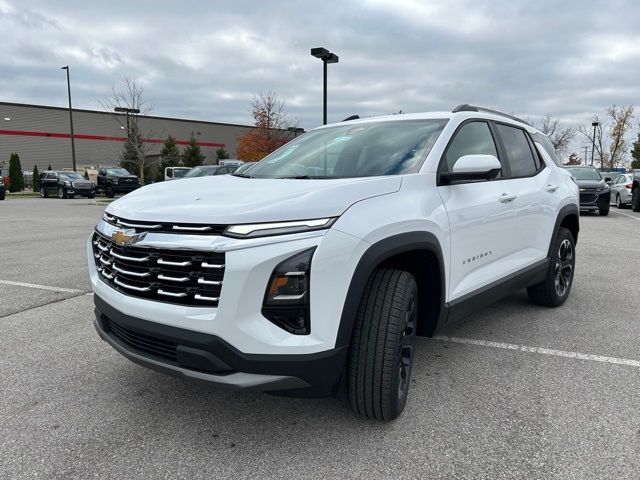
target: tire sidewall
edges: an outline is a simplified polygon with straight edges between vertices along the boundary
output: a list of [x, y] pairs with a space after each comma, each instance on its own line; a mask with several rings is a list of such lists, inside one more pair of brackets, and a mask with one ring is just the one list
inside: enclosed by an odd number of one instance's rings
[[[552, 294], [554, 298], [554, 304], [557, 306], [562, 305], [566, 300], [570, 294], [575, 276], [575, 262], [576, 258], [575, 241], [571, 232], [563, 227], [559, 229], [554, 245], [547, 280], [551, 288], [553, 289]], [[559, 255], [559, 250], [561, 245], [564, 240], [569, 240], [573, 252], [571, 266], [572, 266], [571, 277], [569, 286], [562, 297], [558, 295], [555, 289], [555, 270]]]

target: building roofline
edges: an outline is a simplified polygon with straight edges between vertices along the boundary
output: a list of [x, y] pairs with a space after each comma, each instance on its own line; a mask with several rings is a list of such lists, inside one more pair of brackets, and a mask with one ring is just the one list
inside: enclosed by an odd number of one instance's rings
[[[215, 122], [181, 118], [156, 116], [152, 115], [141, 115], [145, 118], [193, 123], [226, 126], [248, 128], [256, 128], [251, 125], [238, 124], [219, 122]], [[63, 111], [68, 111], [68, 107], [59, 107], [46, 105], [30, 104], [11, 102], [4, 102], [0, 101], [0, 107], [5, 105], [10, 106], [45, 109]], [[79, 112], [108, 115], [116, 115], [116, 113], [104, 111], [84, 109], [80, 109], [73, 107], [72, 112]]]

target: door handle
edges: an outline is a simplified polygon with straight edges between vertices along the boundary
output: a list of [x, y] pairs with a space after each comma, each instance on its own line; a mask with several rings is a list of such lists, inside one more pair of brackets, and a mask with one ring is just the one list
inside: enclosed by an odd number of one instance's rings
[[504, 193], [499, 196], [499, 201], [502, 203], [506, 203], [510, 202], [516, 198], [518, 196], [515, 194], [508, 194]]
[[559, 187], [560, 186], [556, 185], [548, 184], [545, 189], [547, 192], [551, 192], [551, 193], [556, 191]]

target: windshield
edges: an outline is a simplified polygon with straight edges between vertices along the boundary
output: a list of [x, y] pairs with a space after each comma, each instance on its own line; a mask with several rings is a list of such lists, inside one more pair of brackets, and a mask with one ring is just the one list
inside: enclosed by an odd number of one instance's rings
[[417, 172], [423, 160], [428, 153], [447, 122], [445, 119], [427, 119], [425, 120], [409, 120], [348, 124], [314, 130], [290, 142], [266, 157], [260, 162], [252, 167], [246, 176], [257, 178], [339, 178], [393, 175]]
[[191, 169], [189, 168], [174, 168], [173, 171], [173, 177], [175, 178], [179, 178], [184, 177], [187, 173], [191, 171]]
[[115, 175], [119, 176], [126, 175], [131, 175], [126, 169], [122, 168], [107, 168], [106, 171], [107, 175]]
[[256, 164], [256, 162], [246, 162], [238, 167], [233, 173], [235, 174], [242, 173], [246, 171]]
[[84, 177], [78, 173], [76, 172], [60, 172], [58, 176], [62, 179], [75, 180], [84, 179]]
[[575, 168], [566, 168], [573, 175], [576, 180], [587, 180], [600, 181], [601, 179], [600, 173], [596, 169], [581, 167]]
[[188, 171], [184, 176], [184, 178], [200, 177], [205, 176], [215, 175], [217, 168], [216, 166], [203, 166], [199, 167], [196, 167]]

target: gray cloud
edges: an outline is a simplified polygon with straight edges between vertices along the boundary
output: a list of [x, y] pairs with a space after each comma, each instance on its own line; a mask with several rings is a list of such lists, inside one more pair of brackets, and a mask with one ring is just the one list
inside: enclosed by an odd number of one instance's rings
[[640, 36], [636, 32], [640, 6], [635, 0], [601, 2], [576, 0], [523, 2], [478, 0], [473, 1], [367, 0], [348, 2], [325, 2], [253, 1], [205, 2], [189, 0], [178, 3], [113, 1], [94, 4], [74, 0], [63, 2], [32, 1], [27, 11], [18, 0], [0, 0], [0, 28], [4, 38], [0, 61], [0, 100], [65, 105], [65, 81], [59, 66], [70, 64], [76, 106], [100, 109], [100, 100], [125, 74], [145, 80], [147, 97], [155, 104], [155, 114], [231, 122], [250, 123], [247, 105], [252, 94], [272, 89], [287, 99], [289, 110], [308, 129], [321, 121], [321, 62], [309, 56], [309, 47], [324, 45], [340, 55], [340, 64], [330, 66], [330, 119], [337, 120], [355, 113], [362, 115], [388, 114], [399, 109], [410, 112], [451, 108], [461, 102], [477, 103], [534, 118], [550, 113], [569, 122], [584, 122], [608, 105], [636, 103], [640, 96]]

